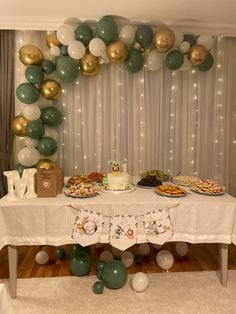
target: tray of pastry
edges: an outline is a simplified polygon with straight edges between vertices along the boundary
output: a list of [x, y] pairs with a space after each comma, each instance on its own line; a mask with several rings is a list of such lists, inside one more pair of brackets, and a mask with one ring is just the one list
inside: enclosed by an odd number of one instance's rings
[[180, 187], [176, 185], [168, 184], [164, 184], [166, 185], [161, 185], [155, 188], [154, 191], [157, 194], [162, 196], [171, 197], [182, 197], [187, 195], [187, 191], [181, 187]]
[[83, 182], [81, 183], [76, 183], [72, 185], [64, 190], [65, 195], [70, 197], [77, 198], [87, 198], [96, 196], [99, 194], [97, 188], [93, 185], [89, 183]]
[[225, 192], [225, 187], [221, 186], [213, 180], [207, 179], [203, 179], [205, 180], [200, 180], [194, 184], [192, 186], [191, 190], [195, 192], [200, 194], [214, 196], [223, 195]]

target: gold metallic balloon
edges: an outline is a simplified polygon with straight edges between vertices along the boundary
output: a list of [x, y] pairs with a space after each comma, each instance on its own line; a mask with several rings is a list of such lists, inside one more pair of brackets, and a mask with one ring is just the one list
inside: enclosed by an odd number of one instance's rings
[[61, 47], [62, 45], [58, 39], [56, 35], [57, 34], [49, 34], [51, 35], [47, 35], [46, 40], [47, 47], [50, 48], [54, 46]]
[[62, 89], [60, 84], [56, 81], [52, 79], [47, 79], [43, 81], [42, 82], [39, 87], [39, 90], [43, 97], [50, 100], [54, 100], [60, 97], [62, 92]]
[[128, 50], [125, 44], [121, 41], [115, 41], [107, 46], [107, 54], [109, 58], [112, 63], [117, 63], [115, 64], [121, 63], [125, 61], [128, 55]]
[[19, 51], [19, 57], [22, 63], [27, 66], [28, 65], [40, 65], [42, 62], [44, 58], [43, 54], [39, 48], [33, 45], [25, 45], [21, 47]]
[[100, 68], [99, 58], [93, 55], [88, 52], [86, 52], [82, 59], [81, 58], [79, 65], [80, 63], [80, 69], [82, 74], [88, 76], [94, 76], [99, 72]]
[[172, 48], [174, 44], [175, 40], [175, 36], [173, 31], [167, 28], [161, 28], [154, 34], [153, 39], [153, 44], [155, 48], [156, 48], [158, 52], [166, 52]]
[[192, 46], [189, 51], [188, 56], [190, 61], [194, 66], [202, 64], [206, 59], [209, 53], [207, 49], [202, 45], [197, 44], [197, 45]]
[[23, 117], [22, 115], [18, 115], [12, 120], [11, 125], [11, 129], [12, 133], [18, 136], [22, 137], [26, 136], [26, 127], [28, 123], [28, 120]]
[[37, 169], [41, 169], [39, 168], [45, 169], [49, 169], [56, 168], [56, 165], [52, 160], [48, 159], [41, 159], [37, 162], [36, 167]]

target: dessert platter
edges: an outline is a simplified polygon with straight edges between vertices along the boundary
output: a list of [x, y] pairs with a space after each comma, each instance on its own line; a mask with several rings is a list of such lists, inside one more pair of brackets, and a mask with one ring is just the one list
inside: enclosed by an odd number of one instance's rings
[[154, 189], [154, 192], [159, 195], [169, 197], [182, 197], [187, 195], [187, 191], [181, 187], [180, 187], [176, 185], [168, 184], [164, 184], [159, 186]]
[[191, 186], [195, 183], [200, 180], [200, 178], [196, 176], [179, 175], [175, 176], [172, 177], [172, 182], [177, 185], [190, 187]]
[[93, 184], [84, 182], [79, 182], [81, 183], [74, 183], [64, 190], [65, 195], [70, 197], [77, 198], [84, 198], [93, 197], [99, 195], [98, 190]]
[[214, 181], [209, 179], [203, 179], [205, 180], [200, 180], [192, 185], [192, 186], [191, 190], [195, 192], [200, 194], [213, 196], [222, 195], [225, 193], [225, 187], [218, 185], [219, 184]]
[[66, 185], [68, 187], [72, 186], [71, 185], [83, 183], [88, 183], [92, 184], [93, 182], [93, 180], [89, 178], [87, 177], [89, 176], [79, 175], [75, 175], [71, 177], [67, 180]]

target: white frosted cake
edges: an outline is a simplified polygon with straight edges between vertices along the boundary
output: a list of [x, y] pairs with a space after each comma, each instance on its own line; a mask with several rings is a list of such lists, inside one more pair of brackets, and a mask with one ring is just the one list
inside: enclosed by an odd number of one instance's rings
[[127, 173], [120, 173], [116, 174], [112, 173], [108, 173], [107, 176], [107, 181], [109, 188], [114, 189], [126, 189], [130, 182], [130, 175]]

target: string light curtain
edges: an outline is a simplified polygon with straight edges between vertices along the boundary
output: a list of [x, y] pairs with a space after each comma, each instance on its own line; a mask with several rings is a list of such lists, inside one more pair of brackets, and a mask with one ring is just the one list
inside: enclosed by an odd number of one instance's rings
[[[99, 74], [94, 77], [87, 77], [80, 75], [78, 79], [72, 83], [59, 82], [63, 88], [63, 93], [55, 105], [63, 112], [64, 118], [63, 123], [58, 130], [58, 138], [59, 150], [53, 158], [58, 160], [58, 164], [63, 167], [67, 176], [80, 173], [86, 174], [92, 171], [107, 172], [109, 170], [108, 160], [121, 160], [128, 157], [128, 170], [131, 175], [137, 175], [149, 169], [160, 169], [172, 176], [178, 173], [185, 175], [197, 175], [203, 178], [211, 178], [226, 186], [231, 195], [236, 195], [236, 172], [234, 162], [236, 155], [236, 90], [233, 85], [236, 74], [235, 56], [236, 52], [236, 38], [217, 37], [212, 52], [216, 61], [213, 68], [207, 72], [200, 72], [194, 69], [185, 72], [168, 70], [163, 63], [162, 69], [154, 72], [144, 69], [136, 74], [129, 73], [123, 64], [110, 64], [102, 65]], [[45, 52], [46, 48], [45, 42], [46, 32], [39, 32], [17, 31], [16, 52], [24, 44], [35, 44]], [[16, 86], [21, 82], [24, 75], [25, 67], [16, 55]], [[49, 101], [40, 99], [39, 106], [43, 107], [49, 105]], [[24, 105], [17, 101], [16, 108], [19, 113]], [[24, 144], [19, 139], [16, 145], [16, 151]], [[59, 80], [55, 74], [51, 78]]]

